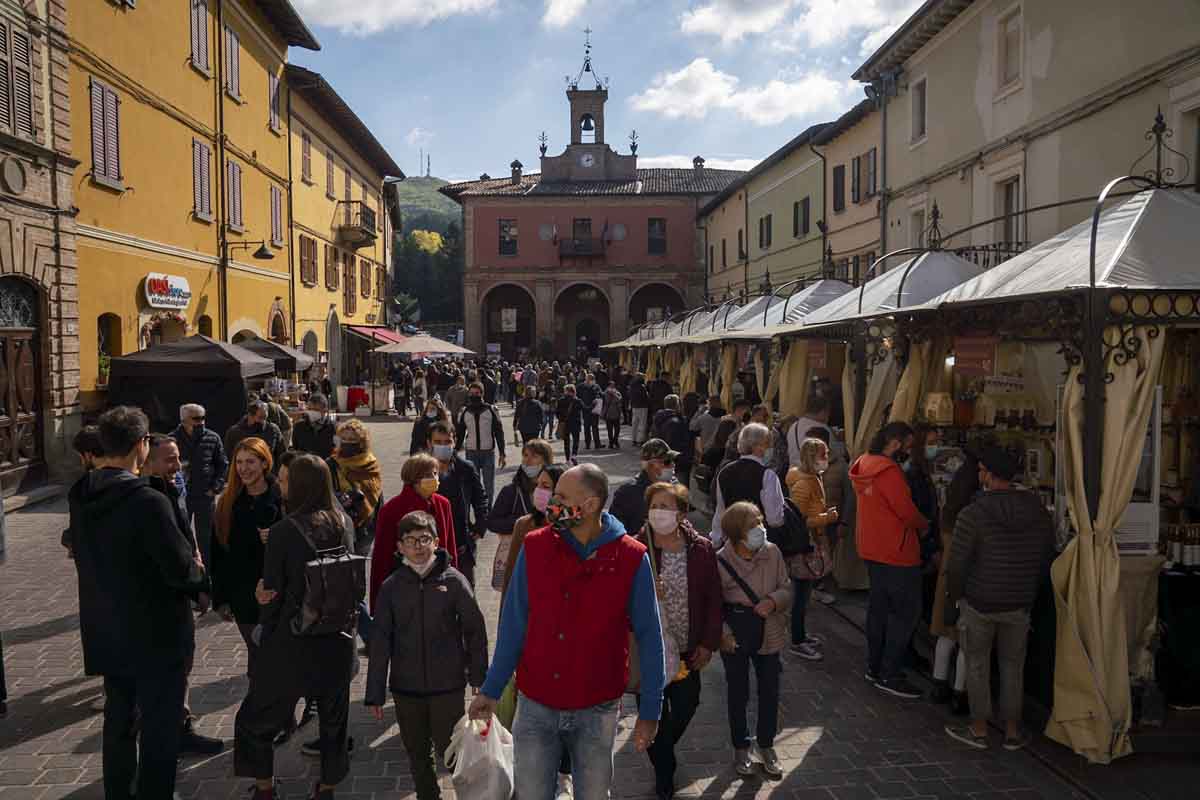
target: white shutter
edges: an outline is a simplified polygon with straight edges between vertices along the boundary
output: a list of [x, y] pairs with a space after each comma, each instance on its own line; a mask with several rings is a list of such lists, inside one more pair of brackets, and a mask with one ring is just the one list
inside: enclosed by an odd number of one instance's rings
[[93, 165], [92, 173], [96, 177], [102, 177], [106, 175], [104, 138], [104, 87], [93, 79], [90, 79], [91, 111], [91, 138]]
[[212, 151], [207, 144], [203, 143], [200, 146], [201, 164], [200, 174], [201, 182], [200, 189], [201, 208], [205, 216], [211, 219], [212, 215], [211, 188], [211, 171]]
[[278, 131], [280, 127], [280, 84], [279, 77], [272, 73], [268, 75], [269, 80], [268, 84], [269, 92], [269, 124], [272, 130]]
[[198, 140], [193, 139], [192, 155], [193, 177], [194, 213], [198, 216], [202, 216], [204, 212], [203, 205], [203, 194], [202, 190], [203, 170], [203, 164], [202, 145]]
[[105, 161], [105, 176], [114, 181], [122, 180], [120, 157], [119, 132], [120, 134], [119, 115], [120, 99], [112, 88], [103, 86], [104, 110], [104, 139]]

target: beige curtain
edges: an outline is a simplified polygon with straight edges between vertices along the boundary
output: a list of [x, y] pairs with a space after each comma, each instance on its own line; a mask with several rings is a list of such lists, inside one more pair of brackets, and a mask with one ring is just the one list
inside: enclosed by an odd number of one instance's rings
[[658, 375], [661, 358], [661, 353], [660, 349], [652, 346], [649, 350], [645, 375], [647, 382], [654, 380]]
[[665, 349], [663, 359], [663, 371], [670, 373], [673, 377], [677, 378], [679, 368], [682, 362], [683, 352], [683, 345], [675, 345]]
[[755, 371], [755, 379], [756, 385], [760, 398], [765, 396], [766, 386], [766, 365], [763, 352], [760, 348], [756, 348], [753, 359]]
[[[773, 403], [776, 397], [780, 392], [781, 381], [785, 379], [786, 374], [788, 367], [788, 363], [786, 357], [781, 358], [776, 358], [776, 368], [771, 370], [765, 393], [763, 393], [763, 402], [769, 405]], [[775, 352], [778, 353], [780, 349], [776, 348]]]
[[855, 425], [853, 443], [848, 442], [852, 460], [865, 453], [870, 440], [883, 424], [883, 413], [885, 407], [897, 392], [897, 367], [893, 355], [889, 352], [884, 361], [875, 365], [869, 378], [862, 413]]
[[945, 359], [947, 345], [944, 337], [935, 337], [929, 340], [913, 344], [910, 348], [908, 361], [897, 385], [888, 421], [902, 421], [911, 423], [916, 419], [925, 399], [930, 393], [944, 390], [949, 384]]
[[844, 428], [845, 443], [848, 452], [852, 449], [852, 445], [855, 439], [857, 428], [855, 416], [856, 404], [855, 390], [856, 384], [856, 367], [850, 357], [848, 346], [842, 376], [842, 385]]
[[692, 347], [686, 347], [684, 357], [680, 369], [679, 386], [679, 390], [682, 395], [695, 391], [697, 380], [697, 370], [694, 351]]
[[810, 372], [808, 364], [808, 341], [801, 339], [793, 341], [786, 360], [786, 370], [780, 381], [780, 413], [785, 416], [792, 415], [801, 415], [806, 409]]
[[[1114, 377], [1107, 387], [1103, 421], [1104, 439], [1100, 500], [1097, 519], [1091, 520], [1087, 507], [1083, 472], [1084, 400], [1080, 366], [1071, 367], [1064, 394], [1065, 458], [1068, 509], [1079, 533], [1053, 564], [1051, 574], [1058, 618], [1053, 711], [1045, 735], [1067, 746], [1094, 763], [1108, 763], [1133, 751], [1128, 734], [1131, 716], [1126, 622], [1120, 590], [1120, 561], [1113, 534], [1131, 498], [1152, 408], [1153, 393], [1161, 372], [1166, 336], [1149, 337], [1144, 327], [1133, 331], [1142, 343], [1135, 357], [1118, 364], [1114, 352], [1107, 358], [1106, 369]], [[1120, 330], [1109, 328], [1105, 335], [1114, 341], [1121, 336]]]
[[724, 407], [731, 410], [733, 406], [733, 385], [737, 375], [737, 345], [727, 344], [721, 348], [721, 357], [720, 374], [721, 384], [720, 393]]

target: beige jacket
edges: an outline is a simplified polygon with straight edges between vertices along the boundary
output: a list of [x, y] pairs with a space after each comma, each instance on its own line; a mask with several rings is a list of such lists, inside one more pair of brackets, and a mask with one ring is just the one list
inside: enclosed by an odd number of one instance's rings
[[[790, 639], [788, 612], [792, 607], [793, 595], [788, 569], [781, 551], [769, 541], [747, 561], [735, 552], [731, 543], [727, 542], [716, 555], [726, 561], [761, 599], [770, 598], [775, 601], [776, 609], [765, 621], [764, 642], [758, 654], [763, 655], [778, 653], [786, 647]], [[726, 569], [718, 564], [723, 602], [749, 606], [753, 604]], [[729, 628], [725, 627], [723, 632], [730, 633]]]

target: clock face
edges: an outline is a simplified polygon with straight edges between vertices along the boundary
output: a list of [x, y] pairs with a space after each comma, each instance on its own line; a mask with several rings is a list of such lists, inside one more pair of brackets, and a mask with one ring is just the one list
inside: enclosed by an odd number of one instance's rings
[[595, 163], [595, 158], [593, 154], [589, 153], [586, 153], [580, 156], [579, 161], [580, 165], [585, 168], [591, 168]]

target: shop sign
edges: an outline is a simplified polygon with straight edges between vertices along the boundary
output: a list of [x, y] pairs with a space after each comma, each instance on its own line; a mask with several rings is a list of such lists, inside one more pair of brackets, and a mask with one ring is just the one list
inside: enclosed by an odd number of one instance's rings
[[823, 370], [827, 369], [827, 342], [822, 339], [811, 339], [807, 341], [807, 352], [808, 368], [810, 372], [814, 370]]
[[954, 368], [959, 374], [979, 376], [995, 376], [997, 349], [999, 338], [992, 336], [966, 336], [954, 338]]
[[515, 333], [517, 330], [517, 309], [514, 307], [510, 308], [501, 308], [501, 333]]
[[159, 273], [149, 273], [144, 282], [144, 292], [147, 304], [153, 308], [159, 308], [182, 309], [188, 306], [192, 295], [187, 278]]

